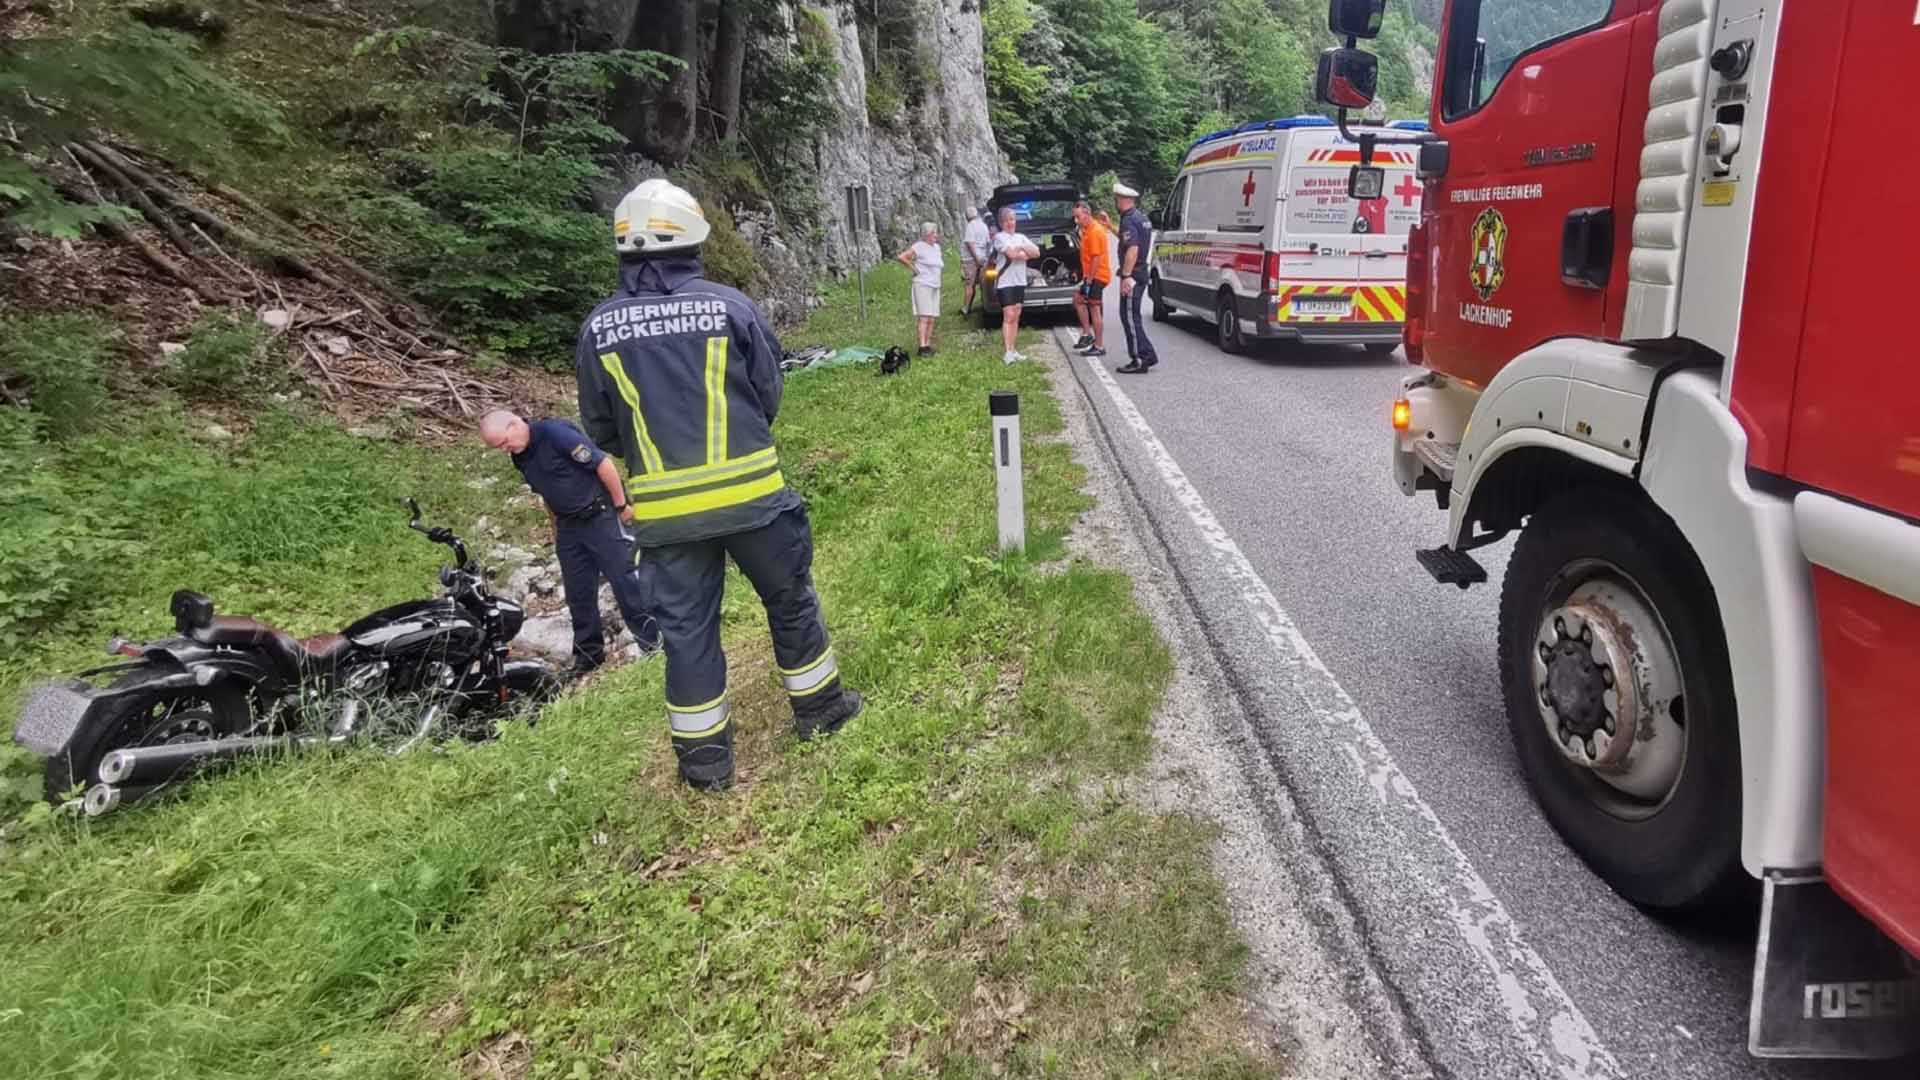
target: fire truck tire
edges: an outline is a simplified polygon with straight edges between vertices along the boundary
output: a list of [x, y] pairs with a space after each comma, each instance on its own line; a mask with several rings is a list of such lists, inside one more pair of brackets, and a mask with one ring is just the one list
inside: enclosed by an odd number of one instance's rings
[[1229, 355], [1244, 353], [1245, 345], [1238, 318], [1235, 298], [1232, 293], [1223, 289], [1218, 296], [1216, 307], [1217, 346]]
[[[1587, 486], [1564, 494], [1535, 513], [1515, 544], [1504, 579], [1500, 605], [1498, 645], [1504, 699], [1520, 768], [1546, 818], [1567, 843], [1619, 894], [1643, 907], [1676, 911], [1721, 907], [1749, 899], [1753, 884], [1740, 865], [1741, 773], [1732, 681], [1714, 595], [1697, 558], [1671, 520], [1635, 492]], [[1636, 656], [1665, 656], [1677, 670], [1663, 677], [1680, 695], [1640, 691], [1648, 700], [1670, 699], [1659, 716], [1665, 732], [1678, 732], [1677, 772], [1659, 784], [1663, 796], [1630, 795], [1566, 754], [1545, 717], [1573, 716], [1572, 711], [1549, 713], [1543, 704], [1560, 684], [1539, 685], [1536, 659], [1554, 651], [1543, 639], [1543, 621], [1575, 602], [1584, 594], [1632, 598], [1608, 610], [1610, 618], [1629, 608], [1639, 612], [1636, 626], [1622, 620], [1612, 640], [1633, 644], [1636, 636], [1661, 639], [1633, 646]], [[1646, 753], [1652, 739], [1630, 743], [1629, 755]]]
[[1396, 342], [1370, 342], [1365, 345], [1365, 350], [1374, 355], [1389, 355], [1400, 346]]
[[1162, 285], [1159, 277], [1154, 275], [1150, 291], [1151, 309], [1151, 317], [1155, 322], [1164, 323], [1169, 322], [1172, 314], [1172, 309], [1164, 299]]

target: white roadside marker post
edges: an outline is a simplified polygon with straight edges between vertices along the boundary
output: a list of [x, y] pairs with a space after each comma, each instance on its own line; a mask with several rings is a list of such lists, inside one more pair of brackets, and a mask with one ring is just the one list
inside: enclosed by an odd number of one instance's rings
[[1025, 528], [1019, 408], [1017, 394], [1007, 391], [989, 393], [989, 409], [992, 422], [994, 465], [996, 474], [999, 540], [1000, 551], [1025, 551]]

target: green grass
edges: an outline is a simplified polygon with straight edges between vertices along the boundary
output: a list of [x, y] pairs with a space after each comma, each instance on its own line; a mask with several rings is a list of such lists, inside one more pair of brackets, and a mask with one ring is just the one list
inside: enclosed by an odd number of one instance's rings
[[[1246, 1049], [1233, 992], [1243, 955], [1206, 862], [1206, 831], [1186, 820], [1151, 816], [1111, 792], [1147, 755], [1149, 714], [1169, 676], [1169, 660], [1120, 575], [1056, 561], [1085, 496], [1063, 445], [1028, 441], [1030, 556], [997, 558], [985, 393], [1019, 390], [1029, 435], [1057, 432], [1061, 421], [1036, 365], [1000, 366], [997, 339], [973, 345], [945, 319], [941, 354], [889, 379], [865, 365], [792, 377], [778, 430], [789, 477], [810, 500], [817, 537], [816, 576], [848, 681], [868, 694], [869, 711], [830, 742], [794, 743], [755, 599], [735, 576], [725, 608], [742, 782], [724, 797], [687, 793], [675, 781], [656, 664], [614, 670], [496, 743], [390, 759], [364, 752], [250, 764], [162, 803], [105, 819], [10, 825], [0, 852], [0, 1073], [34, 1077], [787, 1076], [1260, 1076], [1278, 1065]], [[485, 497], [461, 484], [477, 453], [383, 450], [333, 490], [323, 518], [346, 511], [349, 525], [273, 543], [270, 558], [231, 554], [205, 577], [254, 601], [351, 607], [408, 573], [414, 545], [353, 510], [377, 481], [441, 479], [455, 513], [476, 513]], [[870, 322], [859, 326], [848, 287], [789, 346], [824, 340], [912, 344], [903, 271], [873, 274]], [[228, 472], [280, 475], [293, 498], [323, 498], [293, 465], [334, 437], [298, 428]], [[179, 570], [198, 557], [156, 528], [137, 561]], [[261, 498], [253, 510], [282, 525], [303, 514]], [[79, 636], [41, 654], [78, 656]]]

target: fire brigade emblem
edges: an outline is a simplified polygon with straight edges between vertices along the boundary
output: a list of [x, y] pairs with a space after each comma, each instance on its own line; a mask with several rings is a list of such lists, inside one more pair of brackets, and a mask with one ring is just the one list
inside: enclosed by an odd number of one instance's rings
[[1472, 256], [1469, 271], [1470, 282], [1481, 300], [1489, 300], [1504, 281], [1504, 254], [1508, 236], [1508, 227], [1498, 209], [1488, 207], [1479, 214], [1472, 227], [1470, 241]]

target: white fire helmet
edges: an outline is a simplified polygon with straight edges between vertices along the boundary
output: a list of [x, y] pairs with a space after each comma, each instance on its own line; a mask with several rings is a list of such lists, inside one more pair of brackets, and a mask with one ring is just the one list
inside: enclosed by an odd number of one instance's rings
[[710, 227], [697, 200], [685, 190], [665, 179], [650, 179], [639, 185], [622, 198], [615, 211], [613, 224], [616, 248], [620, 254], [650, 254], [689, 250], [699, 247], [708, 237]]

